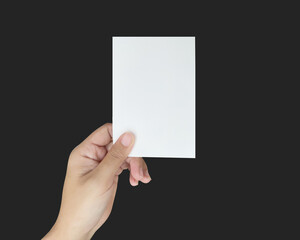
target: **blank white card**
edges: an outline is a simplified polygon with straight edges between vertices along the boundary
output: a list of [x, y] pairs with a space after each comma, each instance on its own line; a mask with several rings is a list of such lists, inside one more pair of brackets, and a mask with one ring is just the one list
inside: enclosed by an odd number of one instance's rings
[[113, 141], [115, 142], [123, 132], [130, 131], [135, 135], [135, 144], [130, 155], [132, 157], [160, 157], [183, 158], [195, 158], [195, 37], [113, 37]]

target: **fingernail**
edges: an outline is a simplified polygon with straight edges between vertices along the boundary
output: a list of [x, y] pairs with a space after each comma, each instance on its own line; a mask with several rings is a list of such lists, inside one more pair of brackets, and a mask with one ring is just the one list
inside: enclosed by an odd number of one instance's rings
[[130, 146], [130, 145], [132, 141], [132, 135], [130, 133], [126, 133], [122, 136], [121, 143], [122, 145], [126, 147]]
[[140, 173], [140, 177], [143, 178], [144, 177], [143, 170], [144, 169], [140, 168], [139, 173]]
[[146, 174], [145, 175], [151, 179], [149, 180], [152, 180], [151, 176], [149, 174], [148, 170], [146, 170]]

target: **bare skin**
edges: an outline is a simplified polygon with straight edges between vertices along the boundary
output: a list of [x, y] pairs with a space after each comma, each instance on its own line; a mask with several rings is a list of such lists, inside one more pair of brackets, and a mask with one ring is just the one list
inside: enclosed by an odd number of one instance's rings
[[117, 140], [115, 144], [112, 144], [112, 125], [108, 123], [99, 128], [72, 151], [69, 158], [66, 176], [64, 185], [61, 205], [59, 214], [55, 224], [49, 232], [43, 239], [46, 240], [56, 239], [73, 240], [80, 240], [91, 239], [95, 232], [100, 228], [110, 215], [112, 208], [117, 188], [118, 176], [126, 169], [130, 169], [130, 176], [129, 181], [132, 186], [137, 186], [139, 181], [148, 184], [151, 180], [145, 161], [141, 158], [132, 158], [128, 156], [134, 144], [134, 136], [130, 133], [125, 133]]

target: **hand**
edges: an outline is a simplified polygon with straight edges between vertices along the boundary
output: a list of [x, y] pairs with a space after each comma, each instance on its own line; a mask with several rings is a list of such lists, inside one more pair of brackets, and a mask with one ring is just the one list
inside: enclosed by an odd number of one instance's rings
[[59, 214], [55, 224], [48, 234], [43, 239], [62, 239], [66, 240], [71, 239], [90, 239], [93, 235], [103, 224], [107, 219], [111, 212], [117, 188], [118, 176], [125, 169], [130, 169], [130, 182], [132, 186], [138, 185], [138, 181], [145, 183], [149, 183], [151, 179], [147, 169], [147, 165], [142, 158], [132, 158], [128, 156], [134, 144], [134, 136], [130, 133], [125, 133], [117, 140], [115, 144], [112, 144], [112, 124], [105, 124], [93, 133], [71, 152], [69, 159], [63, 191], [61, 206]]

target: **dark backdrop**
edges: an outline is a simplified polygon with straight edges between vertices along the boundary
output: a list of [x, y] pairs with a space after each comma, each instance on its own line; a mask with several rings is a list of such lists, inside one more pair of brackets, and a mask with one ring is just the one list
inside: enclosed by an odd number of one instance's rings
[[14, 26], [8, 27], [6, 68], [9, 74], [5, 79], [8, 84], [1, 91], [11, 93], [3, 101], [7, 112], [3, 115], [8, 121], [2, 125], [8, 134], [3, 137], [8, 143], [4, 160], [12, 166], [3, 172], [10, 173], [5, 186], [9, 193], [5, 195], [11, 214], [7, 220], [8, 226], [15, 226], [12, 235], [22, 232], [26, 239], [38, 239], [45, 235], [54, 223], [58, 213], [68, 156], [72, 149], [99, 126], [112, 120], [112, 62], [111, 50], [112, 36], [196, 36], [196, 53], [197, 143], [196, 159], [172, 159], [146, 158], [153, 181], [149, 184], [130, 187], [127, 173], [122, 174], [112, 213], [108, 220], [95, 235], [95, 239], [116, 239], [120, 234], [127, 239], [147, 239], [178, 236], [184, 239], [213, 239], [218, 234], [239, 238], [260, 229], [264, 214], [257, 215], [257, 203], [261, 204], [261, 195], [264, 191], [259, 189], [256, 179], [261, 168], [258, 155], [253, 154], [254, 142], [249, 143], [249, 136], [254, 135], [255, 130], [248, 120], [256, 121], [256, 116], [248, 114], [250, 100], [244, 96], [248, 94], [247, 86], [251, 87], [251, 66], [245, 64], [245, 55], [253, 54], [254, 49], [248, 40], [255, 37], [242, 30], [247, 27], [247, 21], [242, 23], [231, 15], [223, 12], [223, 6], [218, 5], [208, 8], [185, 5], [174, 5], [151, 8], [147, 4], [136, 11], [129, 6], [117, 5], [113, 8], [88, 6], [26, 6], [29, 11], [23, 12], [23, 6], [15, 7], [6, 21]]

